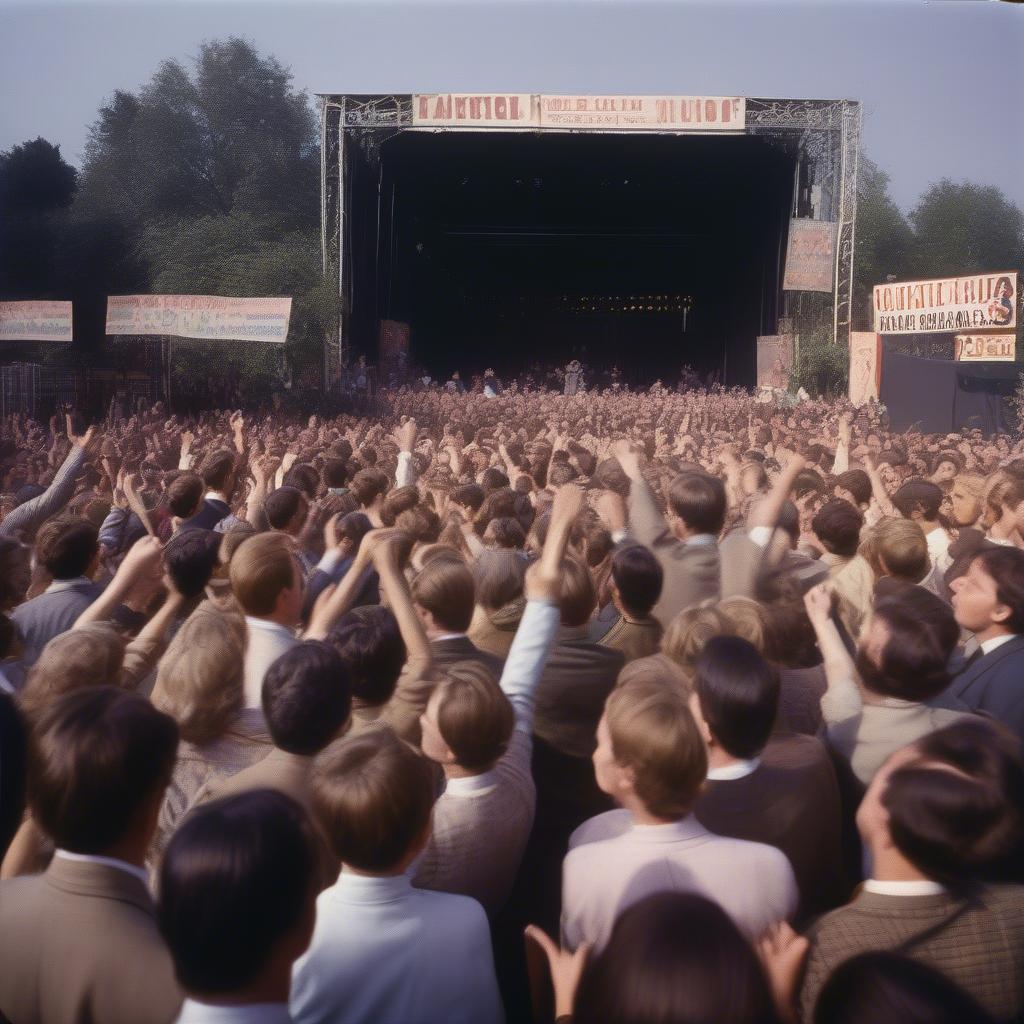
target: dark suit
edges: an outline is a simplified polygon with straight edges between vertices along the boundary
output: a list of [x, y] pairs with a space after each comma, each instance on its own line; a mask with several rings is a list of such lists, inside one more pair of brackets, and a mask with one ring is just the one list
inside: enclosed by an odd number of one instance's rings
[[1024, 741], [1024, 636], [1015, 636], [994, 650], [971, 661], [956, 674], [951, 684], [936, 703], [956, 710], [965, 706], [971, 710], [984, 712], [1007, 725]]
[[435, 671], [442, 673], [451, 666], [461, 661], [471, 661], [480, 663], [492, 673], [496, 680], [500, 680], [504, 665], [503, 659], [481, 650], [472, 643], [466, 635], [452, 638], [440, 640], [431, 640], [430, 645]]
[[[329, 573], [316, 567], [306, 581], [303, 603], [303, 622], [308, 622], [318, 597], [330, 585], [340, 583], [350, 568], [354, 559], [348, 558], [342, 560], [334, 570]], [[361, 587], [352, 603], [352, 608], [379, 604], [379, 576], [372, 566], [365, 571]]]
[[219, 522], [231, 514], [229, 506], [224, 502], [218, 499], [205, 498], [198, 513], [182, 524], [182, 528], [198, 528], [213, 530]]
[[32, 666], [47, 643], [55, 637], [71, 629], [79, 617], [102, 593], [104, 587], [87, 580], [56, 581], [43, 593], [15, 609], [11, 616], [24, 642], [25, 648], [22, 663], [26, 669]]

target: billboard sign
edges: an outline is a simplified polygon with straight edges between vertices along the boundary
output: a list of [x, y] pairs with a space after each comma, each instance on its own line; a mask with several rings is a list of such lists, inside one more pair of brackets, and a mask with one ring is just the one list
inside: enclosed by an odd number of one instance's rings
[[874, 325], [877, 332], [884, 334], [897, 334], [943, 332], [968, 332], [986, 328], [1015, 328], [1019, 285], [1017, 272], [1003, 272], [954, 278], [876, 285], [873, 293]]
[[37, 341], [69, 343], [73, 340], [72, 323], [72, 301], [29, 300], [21, 301], [0, 302], [0, 341]]
[[955, 360], [960, 361], [1014, 361], [1016, 353], [1016, 334], [1010, 334], [955, 335]]
[[784, 290], [803, 291], [832, 292], [834, 283], [834, 245], [836, 224], [832, 222], [801, 218], [790, 220], [785, 271], [783, 286]]
[[287, 338], [292, 298], [247, 298], [177, 295], [108, 296], [106, 327], [106, 335], [163, 335], [197, 339], [254, 341], [284, 345]]

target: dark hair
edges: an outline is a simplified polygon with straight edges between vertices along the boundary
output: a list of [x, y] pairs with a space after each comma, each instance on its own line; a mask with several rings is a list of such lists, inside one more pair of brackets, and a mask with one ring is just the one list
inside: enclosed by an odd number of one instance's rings
[[484, 471], [481, 480], [481, 485], [486, 495], [493, 491], [509, 488], [510, 482], [506, 474], [502, 471], [495, 467], [490, 467]]
[[1024, 799], [1024, 767], [1018, 738], [993, 720], [970, 716], [925, 736], [916, 743], [918, 757], [893, 772], [880, 799], [889, 816], [889, 832], [898, 850], [927, 877], [951, 886], [976, 881], [990, 871], [998, 871], [1020, 848]]
[[291, 648], [274, 661], [266, 672], [262, 686], [262, 705], [268, 728], [275, 747], [293, 754], [309, 756], [317, 753], [325, 747], [349, 718], [352, 695], [348, 669], [337, 650], [326, 642], [307, 640]]
[[870, 502], [872, 495], [872, 487], [870, 478], [865, 471], [858, 469], [852, 469], [839, 474], [835, 477], [834, 484], [850, 493], [858, 505], [865, 505]]
[[351, 482], [350, 489], [362, 506], [368, 507], [381, 495], [387, 492], [389, 485], [388, 477], [381, 471], [375, 468], [365, 468], [356, 473]]
[[496, 517], [489, 522], [485, 531], [485, 537], [489, 537], [496, 547], [511, 550], [522, 549], [525, 543], [526, 536], [522, 526], [517, 519], [510, 517]]
[[474, 514], [478, 512], [483, 504], [485, 496], [483, 488], [475, 483], [466, 483], [455, 488], [451, 494], [451, 500], [456, 504], [470, 509]]
[[639, 617], [648, 615], [661, 596], [664, 574], [661, 565], [652, 553], [642, 544], [627, 544], [616, 550], [611, 558], [611, 576], [619, 593], [623, 605], [630, 613]]
[[320, 486], [320, 475], [314, 467], [307, 463], [301, 463], [292, 466], [285, 475], [282, 482], [286, 486], [296, 487], [309, 502], [315, 499]]
[[982, 550], [973, 559], [996, 584], [996, 594], [998, 601], [1011, 609], [1011, 615], [1002, 624], [1014, 634], [1024, 633], [1024, 550], [1002, 546]]
[[697, 894], [664, 891], [649, 896], [623, 911], [616, 921], [606, 948], [586, 964], [575, 998], [572, 1017], [574, 1024], [595, 1024], [613, 1021], [619, 1024], [768, 1024], [778, 1021], [769, 985], [757, 955], [726, 912], [717, 903]]
[[321, 475], [325, 486], [329, 488], [344, 488], [348, 479], [348, 473], [346, 460], [341, 458], [328, 458], [324, 464]]
[[475, 591], [472, 574], [464, 562], [435, 559], [425, 565], [413, 581], [411, 589], [413, 599], [418, 605], [431, 613], [439, 627], [447, 631], [465, 633], [471, 624], [475, 603]]
[[24, 601], [31, 579], [31, 548], [12, 537], [0, 537], [0, 608], [12, 609]]
[[668, 504], [672, 511], [691, 531], [716, 535], [722, 530], [727, 505], [724, 483], [718, 478], [704, 472], [688, 472], [680, 475], [671, 483], [668, 493]]
[[187, 992], [201, 995], [235, 992], [259, 977], [280, 940], [310, 917], [317, 875], [317, 854], [313, 832], [306, 813], [294, 800], [280, 792], [264, 788], [202, 804], [187, 816], [170, 839], [160, 870], [158, 924], [174, 961], [177, 980]]
[[483, 607], [490, 610], [497, 610], [509, 604], [522, 596], [527, 563], [521, 554], [507, 549], [488, 549], [481, 552], [472, 569], [477, 602]]
[[74, 517], [58, 517], [47, 522], [39, 529], [36, 540], [37, 558], [55, 580], [65, 580], [83, 576], [99, 549], [97, 528], [86, 519]]
[[227, 449], [219, 449], [207, 455], [200, 466], [200, 474], [206, 487], [211, 490], [224, 491], [231, 479], [235, 466], [235, 453]]
[[114, 846], [135, 823], [140, 809], [163, 792], [171, 777], [177, 754], [178, 727], [171, 717], [157, 710], [147, 699], [112, 686], [99, 686], [71, 692], [58, 700], [37, 721], [30, 743], [28, 798], [36, 822], [58, 847], [77, 853], [100, 854]]
[[264, 504], [264, 509], [269, 525], [276, 530], [284, 529], [295, 517], [306, 499], [302, 491], [296, 487], [286, 485], [275, 490], [266, 497]]
[[859, 509], [844, 499], [835, 499], [823, 505], [813, 518], [812, 528], [827, 552], [838, 556], [850, 558], [856, 555], [864, 522], [863, 515]]
[[579, 474], [575, 468], [569, 463], [565, 461], [552, 461], [548, 472], [547, 481], [548, 485], [552, 487], [559, 487], [574, 481], [579, 478]]
[[873, 694], [913, 701], [924, 701], [934, 698], [948, 686], [950, 679], [948, 663], [959, 639], [960, 631], [951, 607], [935, 595], [916, 585], [889, 579], [885, 588], [885, 596], [876, 599], [873, 614], [884, 622], [890, 634], [876, 665], [862, 648], [858, 650], [856, 661], [857, 669], [864, 684]]
[[189, 517], [195, 513], [203, 498], [204, 487], [203, 480], [195, 473], [183, 472], [176, 476], [167, 488], [167, 503], [172, 515], [181, 518]]
[[747, 759], [756, 756], [764, 747], [772, 732], [778, 709], [780, 687], [778, 675], [751, 643], [737, 636], [716, 636], [708, 641], [696, 662], [694, 687], [700, 704], [702, 714], [715, 739], [727, 753], [734, 757]]
[[166, 570], [176, 588], [186, 600], [199, 596], [204, 590], [218, 566], [222, 535], [203, 529], [185, 529], [171, 538], [164, 551], [164, 562]]
[[919, 478], [915, 478], [907, 481], [901, 485], [892, 497], [892, 502], [901, 515], [908, 519], [912, 517], [913, 512], [918, 511], [927, 520], [937, 519], [943, 496], [943, 492], [935, 483]]
[[364, 513], [356, 511], [342, 516], [338, 522], [338, 536], [348, 539], [353, 544], [352, 555], [356, 554], [365, 535], [372, 530], [373, 526], [370, 520]]
[[394, 526], [397, 517], [402, 513], [417, 506], [420, 500], [418, 488], [414, 485], [407, 485], [390, 491], [385, 498], [381, 510], [381, 520], [385, 526]]
[[406, 659], [406, 648], [394, 614], [388, 609], [378, 605], [355, 608], [342, 617], [330, 631], [326, 641], [339, 653], [347, 669], [353, 697], [368, 705], [376, 706], [386, 703], [391, 697]]

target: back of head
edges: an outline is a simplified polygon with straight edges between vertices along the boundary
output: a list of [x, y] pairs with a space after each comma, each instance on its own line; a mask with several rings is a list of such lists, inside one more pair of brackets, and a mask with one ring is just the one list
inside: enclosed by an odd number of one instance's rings
[[812, 528], [827, 552], [841, 557], [850, 558], [856, 555], [864, 522], [863, 515], [857, 507], [842, 499], [836, 499], [825, 504], [816, 514], [812, 522]]
[[485, 494], [483, 488], [477, 483], [467, 483], [458, 486], [451, 492], [451, 499], [454, 503], [470, 510], [475, 514], [479, 511], [484, 502]]
[[301, 463], [291, 466], [283, 480], [284, 485], [295, 488], [300, 491], [307, 501], [314, 500], [319, 490], [320, 480], [320, 475], [314, 467], [307, 463]]
[[779, 682], [777, 674], [751, 644], [739, 637], [713, 637], [705, 646], [696, 663], [695, 688], [702, 714], [715, 741], [733, 758], [751, 759], [761, 752], [771, 735], [777, 714], [779, 698]]
[[313, 804], [315, 816], [334, 853], [343, 864], [367, 873], [386, 873], [404, 866], [427, 839], [435, 795], [433, 770], [429, 761], [385, 726], [334, 741], [316, 760], [313, 775]]
[[312, 900], [315, 889], [317, 857], [313, 831], [304, 810], [283, 792], [256, 790], [201, 805], [191, 812], [173, 835], [161, 864], [158, 924], [173, 958], [178, 981], [189, 994], [215, 996], [236, 993], [257, 980], [283, 937], [304, 927], [312, 931]]
[[734, 634], [750, 643], [759, 653], [764, 654], [767, 641], [766, 633], [767, 627], [765, 612], [762, 606], [752, 598], [736, 595], [717, 602], [717, 608], [730, 622]]
[[385, 494], [389, 487], [388, 477], [381, 471], [375, 468], [368, 468], [359, 471], [352, 479], [350, 489], [363, 507], [369, 507], [379, 497]]
[[575, 558], [564, 558], [561, 566], [562, 586], [559, 601], [562, 625], [569, 628], [583, 627], [589, 621], [597, 606], [597, 598], [595, 586], [589, 569]]
[[356, 511], [343, 515], [338, 523], [338, 530], [339, 538], [347, 539], [352, 547], [351, 554], [357, 553], [363, 538], [373, 527], [372, 522], [364, 513]]
[[377, 605], [354, 609], [339, 620], [328, 635], [327, 642], [338, 652], [347, 670], [352, 696], [364, 705], [378, 706], [387, 702], [393, 693], [407, 656], [407, 651], [394, 615], [389, 609]]
[[385, 497], [381, 510], [381, 520], [385, 526], [394, 526], [398, 516], [404, 512], [414, 508], [419, 504], [420, 498], [418, 488], [413, 485], [407, 485], [391, 491]]
[[171, 538], [164, 551], [164, 562], [167, 572], [179, 593], [187, 600], [195, 598], [203, 593], [219, 564], [221, 535], [208, 530], [196, 529], [187, 529]]
[[55, 580], [68, 580], [84, 576], [90, 568], [99, 551], [98, 530], [92, 523], [83, 518], [65, 516], [49, 520], [39, 529], [36, 539], [36, 552], [38, 561]]
[[526, 567], [526, 560], [518, 553], [510, 550], [496, 549], [482, 551], [473, 567], [473, 573], [477, 603], [489, 611], [496, 611], [523, 596]]
[[338, 489], [344, 488], [348, 480], [347, 463], [346, 459], [340, 458], [328, 458], [324, 464], [321, 474], [324, 485], [328, 488]]
[[526, 535], [519, 521], [512, 517], [497, 517], [490, 521], [484, 531], [483, 540], [489, 547], [514, 551], [522, 549], [525, 545]]
[[778, 1021], [767, 980], [754, 950], [719, 904], [692, 893], [659, 892], [634, 904], [619, 915], [606, 948], [585, 966], [573, 1008], [573, 1021], [580, 1024], [614, 1021], [620, 1024], [768, 1024]]
[[995, 1020], [969, 995], [944, 974], [930, 966], [906, 956], [890, 952], [869, 952], [847, 959], [833, 971], [819, 994], [814, 1010], [814, 1024], [908, 1024], [913, 1021], [931, 1024], [995, 1024]]
[[440, 558], [430, 561], [415, 578], [412, 585], [412, 595], [416, 604], [430, 613], [440, 629], [454, 633], [465, 633], [470, 626], [475, 602], [475, 593], [472, 573], [464, 563]]
[[484, 471], [481, 480], [481, 485], [485, 493], [488, 494], [493, 491], [509, 488], [510, 482], [506, 474], [495, 467], [490, 467]]
[[179, 518], [187, 518], [194, 514], [201, 504], [205, 488], [202, 478], [196, 473], [180, 473], [170, 484], [167, 489], [167, 502], [172, 515]]
[[69, 693], [45, 711], [36, 724], [31, 740], [27, 798], [35, 821], [60, 849], [83, 854], [101, 854], [113, 847], [138, 824], [142, 809], [156, 808], [169, 781], [176, 758], [178, 731], [173, 720], [155, 709], [146, 698], [113, 687], [101, 686]]
[[276, 530], [282, 530], [288, 527], [306, 507], [306, 500], [301, 490], [293, 486], [285, 485], [271, 492], [265, 499], [264, 508], [269, 525]]
[[919, 583], [927, 574], [931, 564], [925, 534], [918, 523], [907, 519], [886, 518], [879, 521], [871, 530], [867, 541], [865, 554], [876, 575], [888, 575], [910, 583]]
[[727, 505], [724, 484], [719, 478], [706, 473], [689, 472], [682, 474], [673, 481], [668, 491], [668, 504], [672, 512], [694, 533], [718, 535], [723, 527]]
[[872, 486], [870, 478], [864, 470], [852, 469], [838, 475], [834, 481], [836, 486], [845, 490], [851, 494], [855, 502], [859, 505], [865, 505], [870, 502], [872, 495]]
[[351, 686], [347, 668], [338, 652], [327, 643], [307, 640], [293, 647], [278, 658], [266, 672], [262, 686], [262, 705], [269, 732], [276, 748], [295, 755], [310, 756], [319, 752], [336, 736], [348, 720], [351, 706]]
[[200, 467], [200, 475], [207, 489], [220, 492], [224, 492], [231, 485], [235, 464], [235, 453], [228, 449], [220, 449], [212, 452], [205, 457]]
[[916, 514], [927, 520], [936, 520], [943, 497], [943, 491], [935, 484], [930, 481], [915, 477], [901, 485], [892, 498], [892, 503], [904, 517], [910, 519]]
[[661, 595], [664, 575], [661, 565], [651, 552], [642, 544], [630, 544], [619, 548], [614, 552], [611, 562], [611, 575], [623, 606], [632, 616], [643, 617], [648, 616]]
[[291, 540], [282, 534], [262, 533], [246, 539], [239, 546], [230, 560], [230, 579], [233, 593], [244, 613], [254, 616], [266, 616], [272, 613], [281, 592], [293, 586], [297, 569]]
[[697, 658], [711, 637], [736, 634], [734, 626], [723, 612], [712, 606], [686, 608], [668, 625], [662, 640], [662, 651], [674, 661], [689, 675], [694, 671]]
[[479, 773], [490, 769], [506, 751], [514, 726], [514, 715], [511, 703], [490, 671], [479, 662], [459, 662], [449, 667], [437, 688], [435, 702], [438, 731], [455, 758], [458, 766], [470, 772]]

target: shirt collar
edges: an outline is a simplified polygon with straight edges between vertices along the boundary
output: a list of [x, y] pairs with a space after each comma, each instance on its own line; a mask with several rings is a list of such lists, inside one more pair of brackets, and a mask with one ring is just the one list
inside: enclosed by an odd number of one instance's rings
[[209, 491], [204, 496], [204, 500], [217, 502], [223, 505], [227, 505], [227, 501], [223, 494], [213, 491]]
[[68, 851], [58, 848], [55, 852], [55, 857], [75, 862], [97, 864], [104, 865], [130, 874], [139, 879], [148, 891], [149, 883], [147, 872], [142, 868], [119, 859], [96, 855], [87, 855]]
[[64, 580], [55, 580], [47, 587], [44, 593], [57, 593], [62, 592], [82, 586], [91, 584], [92, 580], [87, 577], [82, 576], [74, 579]]
[[978, 645], [984, 656], [990, 653], [1014, 638], [1015, 634], [1009, 633], [987, 639]]
[[632, 839], [647, 843], [672, 842], [697, 839], [709, 835], [706, 829], [699, 823], [694, 815], [690, 814], [678, 821], [655, 825], [642, 825], [634, 822], [628, 834]]
[[396, 902], [406, 897], [413, 890], [408, 873], [392, 876], [372, 876], [360, 875], [343, 868], [334, 886], [329, 890], [337, 897], [349, 902], [364, 903], [377, 903]]
[[706, 778], [710, 781], [731, 781], [741, 779], [750, 775], [760, 766], [760, 759], [756, 757], [748, 760], [737, 760], [731, 764], [708, 770]]
[[919, 880], [889, 880], [867, 879], [863, 885], [863, 890], [875, 894], [893, 896], [920, 896], [939, 895], [946, 891], [944, 886], [937, 882], [925, 879]]
[[288, 1005], [284, 1003], [264, 1003], [226, 1006], [208, 1004], [192, 998], [186, 998], [178, 1020], [185, 1024], [291, 1024], [293, 1018], [289, 1015]]
[[493, 769], [477, 775], [465, 777], [454, 777], [446, 780], [445, 793], [456, 796], [466, 796], [478, 793], [493, 787], [496, 781], [496, 774]]
[[684, 543], [687, 546], [714, 546], [716, 542], [716, 536], [706, 533], [691, 535]]
[[452, 633], [447, 633], [434, 637], [432, 641], [436, 643], [446, 641], [463, 639], [468, 635], [465, 633], [461, 633], [456, 632]]
[[249, 616], [245, 616], [245, 620], [248, 628], [262, 630], [268, 632], [277, 633], [295, 640], [295, 634], [293, 630], [281, 624], [265, 619]]

